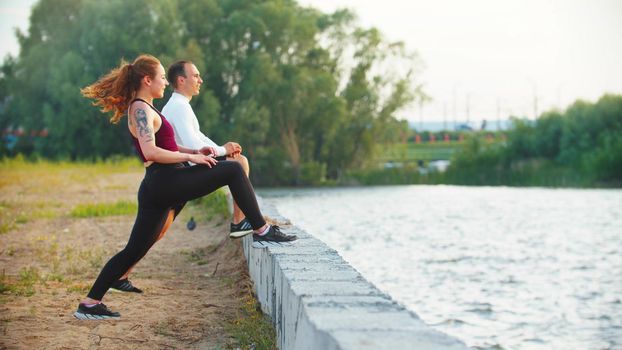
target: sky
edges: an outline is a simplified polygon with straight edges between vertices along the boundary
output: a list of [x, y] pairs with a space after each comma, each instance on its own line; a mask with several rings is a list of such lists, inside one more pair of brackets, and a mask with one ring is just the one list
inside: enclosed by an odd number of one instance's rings
[[403, 0], [298, 0], [302, 5], [315, 7], [329, 13], [338, 8], [349, 8], [358, 14], [360, 24], [366, 27], [373, 26], [381, 30], [389, 40], [404, 42], [408, 48], [416, 51], [425, 63], [425, 70], [418, 80], [433, 100], [420, 111], [417, 105], [403, 112], [403, 117], [415, 121], [466, 121], [468, 108], [468, 120], [476, 126], [482, 120], [504, 119], [511, 115], [534, 118], [534, 114], [555, 108], [563, 110], [578, 98], [594, 102], [605, 93], [622, 93], [622, 0], [439, 0], [431, 1]]
[[[605, 93], [622, 94], [622, 0], [426, 0], [298, 0], [301, 5], [314, 7], [328, 13], [340, 8], [349, 8], [357, 14], [360, 26], [377, 27], [390, 41], [403, 41], [409, 49], [417, 52], [425, 65], [422, 73], [414, 83], [423, 83], [425, 92], [433, 99], [422, 107], [416, 104], [400, 112], [400, 117], [413, 121], [463, 123], [467, 121], [477, 127], [482, 120], [506, 119], [510, 115], [532, 118], [538, 113], [555, 108], [562, 110], [579, 98], [594, 102]], [[19, 49], [12, 28], [27, 29], [30, 9], [35, 0], [0, 0], [0, 59], [8, 53], [16, 55]]]

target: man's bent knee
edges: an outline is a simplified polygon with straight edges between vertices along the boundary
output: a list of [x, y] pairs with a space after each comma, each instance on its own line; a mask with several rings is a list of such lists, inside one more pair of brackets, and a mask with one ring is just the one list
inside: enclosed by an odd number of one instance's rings
[[246, 174], [248, 175], [250, 168], [248, 160], [244, 155], [241, 154], [236, 157], [227, 157], [227, 160], [235, 161], [239, 163], [242, 167]]

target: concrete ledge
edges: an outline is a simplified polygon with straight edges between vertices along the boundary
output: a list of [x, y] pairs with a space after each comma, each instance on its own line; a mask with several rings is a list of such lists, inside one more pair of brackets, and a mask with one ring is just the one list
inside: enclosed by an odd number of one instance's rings
[[[450, 350], [467, 349], [466, 345], [460, 341], [430, 328], [415, 314], [396, 302], [369, 282], [357, 271], [341, 258], [337, 252], [305, 232], [294, 226], [288, 226], [282, 231], [299, 236], [297, 241], [291, 247], [272, 247], [257, 249], [251, 247], [252, 237], [248, 236], [242, 240], [250, 276], [254, 283], [257, 296], [264, 312], [270, 316], [276, 329], [278, 347], [283, 350], [296, 349], [341, 349], [345, 350], [374, 349], [387, 349]], [[288, 222], [272, 205], [260, 199], [262, 214], [280, 222]]]

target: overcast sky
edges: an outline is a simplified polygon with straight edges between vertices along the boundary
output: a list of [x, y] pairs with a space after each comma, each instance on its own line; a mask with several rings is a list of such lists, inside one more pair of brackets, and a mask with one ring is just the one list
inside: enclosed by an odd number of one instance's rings
[[[331, 12], [338, 8], [348, 7], [358, 14], [360, 25], [378, 27], [388, 39], [404, 41], [409, 48], [417, 51], [425, 63], [426, 68], [420, 79], [425, 85], [425, 90], [434, 99], [423, 108], [423, 119], [427, 121], [443, 121], [445, 114], [449, 121], [465, 119], [468, 105], [470, 121], [476, 123], [483, 119], [496, 119], [498, 103], [502, 119], [510, 114], [533, 117], [536, 97], [538, 113], [554, 107], [564, 108], [578, 98], [594, 101], [606, 92], [622, 94], [622, 0], [428, 0], [299, 0], [300, 4]], [[29, 12], [34, 0], [0, 0], [0, 58], [9, 52], [16, 55], [18, 48], [13, 33], [13, 27], [27, 28]], [[414, 107], [403, 112], [402, 116], [408, 119], [419, 121], [421, 113]]]
[[[511, 114], [533, 117], [535, 95], [539, 112], [555, 107], [564, 108], [578, 98], [594, 101], [606, 92], [622, 93], [622, 0], [438, 0], [432, 1], [380, 0], [299, 0], [300, 3], [328, 11], [343, 7], [351, 8], [358, 14], [361, 25], [378, 27], [390, 40], [400, 40], [419, 53], [427, 66], [422, 77], [428, 93], [435, 99], [424, 108], [424, 119], [442, 121], [445, 109], [448, 119], [452, 119], [454, 103], [458, 119], [466, 119], [467, 99], [472, 121], [496, 118], [498, 101], [502, 119]], [[405, 112], [408, 119], [419, 120], [419, 113], [416, 109]]]

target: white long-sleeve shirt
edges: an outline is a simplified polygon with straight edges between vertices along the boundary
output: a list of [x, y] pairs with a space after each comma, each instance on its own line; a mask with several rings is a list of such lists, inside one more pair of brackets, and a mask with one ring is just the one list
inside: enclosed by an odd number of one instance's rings
[[216, 151], [216, 156], [226, 156], [226, 149], [222, 146], [218, 145], [200, 131], [198, 120], [189, 102], [188, 98], [174, 91], [170, 98], [162, 110], [162, 113], [173, 127], [175, 134], [175, 140], [177, 144], [190, 149], [199, 149], [206, 146], [213, 147]]

